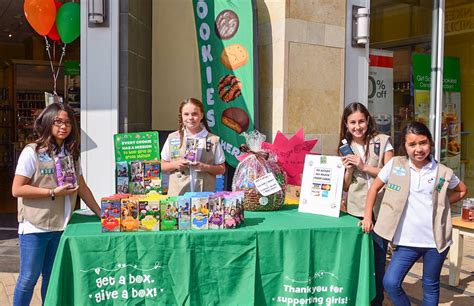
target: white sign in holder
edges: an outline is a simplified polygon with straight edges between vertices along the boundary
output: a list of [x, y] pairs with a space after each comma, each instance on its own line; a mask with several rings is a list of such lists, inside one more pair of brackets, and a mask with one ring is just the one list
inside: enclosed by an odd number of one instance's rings
[[307, 154], [305, 160], [301, 188], [299, 207], [299, 212], [310, 213], [335, 217], [339, 217], [343, 187], [344, 173], [345, 169], [342, 163], [341, 157], [336, 156], [312, 155]]

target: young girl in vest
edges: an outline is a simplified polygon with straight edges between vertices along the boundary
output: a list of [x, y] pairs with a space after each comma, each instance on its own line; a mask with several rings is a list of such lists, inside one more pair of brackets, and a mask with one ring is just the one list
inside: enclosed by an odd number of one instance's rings
[[[44, 302], [54, 259], [62, 232], [69, 220], [75, 207], [77, 193], [98, 217], [100, 213], [100, 209], [82, 175], [80, 166], [79, 131], [72, 109], [65, 104], [53, 103], [44, 109], [35, 121], [35, 131], [38, 137], [35, 142], [26, 146], [20, 154], [12, 186], [12, 195], [18, 198], [18, 209], [20, 256], [20, 270], [14, 293], [13, 305], [29, 305], [31, 300], [34, 288], [40, 274], [42, 275], [41, 295]], [[77, 181], [76, 188], [69, 184], [61, 186], [57, 185], [55, 157], [63, 157], [67, 155], [72, 156], [74, 161]]]
[[[373, 183], [368, 194], [362, 228], [365, 232], [369, 232], [373, 229], [378, 235], [390, 241], [397, 246], [394, 251], [383, 281], [384, 286], [394, 305], [410, 305], [410, 301], [401, 286], [406, 275], [418, 258], [423, 257], [423, 305], [438, 305], [439, 297], [440, 271], [451, 244], [451, 223], [450, 204], [459, 201], [467, 195], [467, 188], [450, 169], [439, 163], [430, 155], [433, 144], [431, 133], [423, 123], [413, 122], [406, 126], [402, 133], [401, 153], [405, 156], [397, 156], [384, 166]], [[377, 193], [383, 186], [387, 186], [375, 227], [373, 227], [372, 211]]]
[[[343, 163], [346, 169], [343, 188], [347, 192], [346, 207], [348, 213], [360, 219], [364, 216], [364, 212], [367, 193], [374, 179], [382, 168], [393, 156], [393, 148], [390, 142], [389, 136], [378, 133], [375, 122], [366, 107], [362, 103], [350, 103], [344, 110], [341, 122], [339, 146], [343, 144], [342, 140], [345, 138], [350, 145], [354, 154], [350, 154], [342, 157]], [[382, 305], [383, 299], [384, 298], [382, 281], [385, 270], [385, 266], [387, 247], [388, 243], [376, 235], [372, 235], [374, 242], [374, 252], [376, 279], [376, 296], [370, 305]]]
[[207, 122], [204, 118], [204, 110], [202, 102], [193, 98], [189, 98], [180, 103], [178, 121], [179, 125], [179, 129], [169, 135], [164, 145], [161, 155], [162, 170], [165, 172], [170, 172], [168, 195], [171, 196], [181, 195], [189, 191], [215, 191], [216, 185], [216, 176], [225, 173], [225, 158], [224, 153], [220, 145], [218, 136], [211, 134]]

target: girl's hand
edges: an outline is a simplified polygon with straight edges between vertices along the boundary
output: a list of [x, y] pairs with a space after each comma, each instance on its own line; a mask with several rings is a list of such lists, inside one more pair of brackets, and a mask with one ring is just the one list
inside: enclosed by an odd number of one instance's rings
[[353, 170], [355, 168], [353, 164], [352, 165], [350, 158], [349, 160], [348, 156], [344, 156], [343, 158], [342, 156], [342, 161], [343, 165], [346, 169], [347, 170]]
[[352, 165], [358, 169], [358, 170], [363, 172], [365, 167], [365, 165], [361, 158], [357, 155], [353, 154], [349, 155], [346, 156], [348, 163]]
[[180, 158], [173, 161], [173, 167], [178, 170], [183, 171], [189, 167], [189, 161], [183, 158]]
[[358, 223], [361, 225], [362, 230], [366, 233], [370, 233], [372, 230], [374, 226], [371, 218], [368, 218], [364, 217], [364, 219]]
[[208, 166], [207, 164], [200, 162], [194, 162], [196, 163], [192, 163], [192, 167], [197, 171], [207, 172]]
[[66, 185], [56, 187], [54, 190], [54, 194], [57, 196], [64, 196], [72, 194], [75, 192], [77, 192], [79, 188], [79, 186], [74, 187], [70, 184], [66, 184]]

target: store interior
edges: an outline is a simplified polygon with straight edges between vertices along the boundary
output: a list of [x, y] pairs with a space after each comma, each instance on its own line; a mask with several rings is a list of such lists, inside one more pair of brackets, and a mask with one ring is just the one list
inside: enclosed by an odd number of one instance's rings
[[[422, 120], [418, 100], [416, 87], [414, 83], [414, 54], [431, 55], [432, 49], [432, 35], [433, 1], [423, 0], [410, 1], [402, 0], [371, 0], [371, 48], [393, 51], [393, 135], [396, 148], [400, 140], [398, 136], [400, 132], [407, 123], [413, 120]], [[474, 97], [474, 2], [470, 0], [445, 0], [444, 74], [445, 82], [453, 61], [459, 63], [458, 72], [460, 76], [460, 92], [456, 93], [457, 101], [455, 106], [451, 94], [443, 89], [442, 147], [440, 159], [453, 168], [459, 167], [457, 173], [464, 181], [470, 190], [474, 190], [474, 121], [469, 119], [474, 113], [474, 105], [470, 102]], [[430, 98], [428, 93], [426, 100]]]
[[0, 213], [16, 213], [16, 201], [11, 194], [11, 185], [18, 156], [25, 144], [34, 140], [33, 128], [35, 119], [40, 110], [45, 107], [45, 92], [54, 93], [54, 84], [51, 63], [57, 75], [56, 90], [57, 94], [62, 97], [78, 111], [80, 110], [80, 78], [78, 74], [78, 63], [80, 59], [80, 38], [64, 47], [64, 55], [61, 61], [64, 44], [48, 38], [49, 50], [48, 56], [46, 39], [36, 33], [30, 26], [25, 18], [23, 10], [23, 1], [9, 0], [0, 0], [0, 174]]

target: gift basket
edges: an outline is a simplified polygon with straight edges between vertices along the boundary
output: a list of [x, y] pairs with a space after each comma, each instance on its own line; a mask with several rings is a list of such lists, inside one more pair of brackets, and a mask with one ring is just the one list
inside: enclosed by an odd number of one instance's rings
[[[247, 144], [240, 147], [241, 151], [248, 154], [238, 165], [235, 172], [232, 183], [232, 191], [244, 191], [244, 209], [251, 211], [259, 211], [279, 210], [284, 203], [287, 184], [287, 177], [281, 166], [277, 162], [276, 155], [271, 152], [265, 151], [261, 148], [262, 141], [265, 141], [266, 136], [255, 130], [250, 133], [241, 133], [246, 139]], [[271, 172], [282, 189], [269, 195], [264, 196], [258, 190], [253, 181], [268, 174]]]

